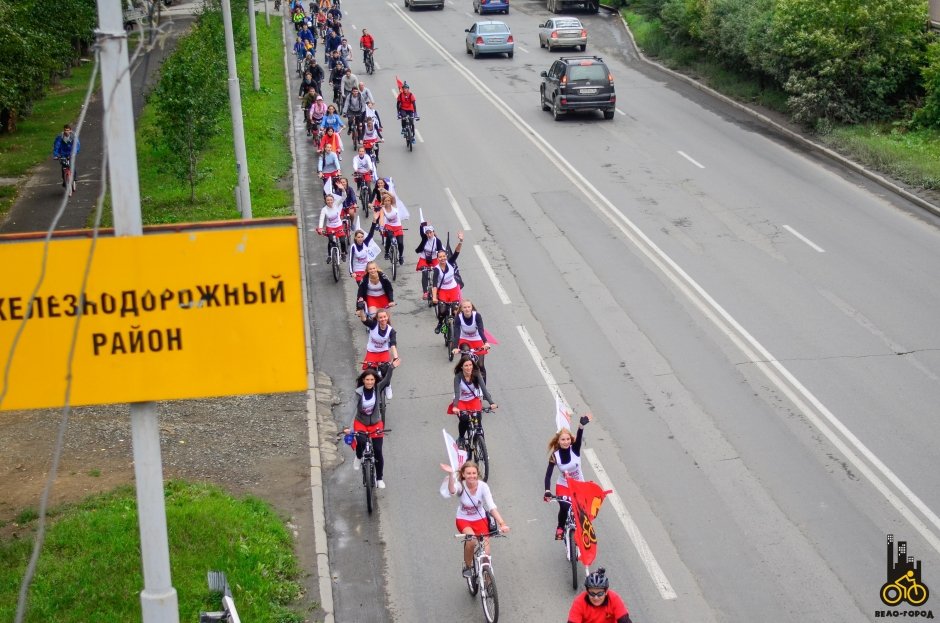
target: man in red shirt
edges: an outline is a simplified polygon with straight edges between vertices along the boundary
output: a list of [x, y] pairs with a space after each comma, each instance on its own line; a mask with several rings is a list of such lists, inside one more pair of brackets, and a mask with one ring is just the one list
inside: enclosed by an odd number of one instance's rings
[[567, 618], [568, 623], [632, 623], [625, 603], [615, 592], [609, 589], [609, 581], [605, 574], [605, 568], [600, 568], [585, 578], [585, 591], [578, 595], [573, 602]]
[[359, 43], [360, 44], [360, 48], [363, 52], [363, 61], [365, 64], [365, 60], [368, 53], [373, 51], [375, 43], [373, 38], [371, 34], [369, 34], [365, 28], [363, 28]]
[[417, 120], [418, 118], [416, 111], [416, 100], [414, 95], [410, 90], [408, 83], [404, 82], [401, 86], [396, 103], [398, 118], [402, 120], [402, 133], [404, 133], [406, 122], [406, 117], [412, 117]]

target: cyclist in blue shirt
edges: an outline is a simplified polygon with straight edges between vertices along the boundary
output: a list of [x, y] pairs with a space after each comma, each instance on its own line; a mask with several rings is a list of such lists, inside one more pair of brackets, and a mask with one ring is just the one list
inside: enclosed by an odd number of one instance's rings
[[[63, 125], [63, 132], [55, 138], [53, 149], [53, 159], [62, 160], [71, 160], [74, 146], [74, 153], [78, 154], [80, 147], [80, 142], [78, 138], [74, 133], [70, 124]], [[72, 166], [72, 179], [75, 179], [74, 163]], [[62, 187], [66, 186], [65, 178], [63, 178]]]

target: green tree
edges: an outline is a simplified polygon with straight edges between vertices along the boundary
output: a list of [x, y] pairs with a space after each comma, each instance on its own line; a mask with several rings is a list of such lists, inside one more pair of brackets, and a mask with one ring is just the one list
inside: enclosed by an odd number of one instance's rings
[[710, 0], [702, 17], [702, 23], [700, 29], [705, 49], [724, 65], [736, 71], [763, 76], [765, 64], [762, 59], [768, 54], [766, 42], [771, 25], [775, 0]]
[[920, 126], [929, 128], [940, 129], [940, 42], [933, 42], [927, 49], [926, 64], [922, 69], [923, 87], [925, 92], [924, 105], [915, 113], [914, 120]]
[[809, 125], [824, 126], [834, 121], [851, 123], [886, 118], [893, 110], [898, 101], [914, 92], [925, 43], [926, 0], [777, 0], [769, 34], [770, 53], [763, 58], [764, 70], [775, 77], [790, 95], [789, 105], [795, 119]]

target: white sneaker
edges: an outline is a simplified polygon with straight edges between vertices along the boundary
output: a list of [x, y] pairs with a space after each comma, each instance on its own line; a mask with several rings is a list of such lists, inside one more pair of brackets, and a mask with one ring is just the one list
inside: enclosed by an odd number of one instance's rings
[[361, 469], [361, 463], [362, 463], [361, 459], [357, 458], [355, 458], [353, 464], [354, 471], [357, 471]]
[[391, 386], [387, 386], [384, 391], [385, 391], [385, 396], [386, 400], [388, 400], [392, 399], [393, 395], [392, 388]]
[[385, 489], [386, 487], [384, 480], [377, 480], [377, 487], [380, 489]]

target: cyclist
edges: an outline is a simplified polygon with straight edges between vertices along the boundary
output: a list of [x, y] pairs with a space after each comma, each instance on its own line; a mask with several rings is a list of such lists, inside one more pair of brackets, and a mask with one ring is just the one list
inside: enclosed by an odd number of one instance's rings
[[359, 146], [357, 154], [353, 159], [352, 163], [354, 174], [354, 179], [357, 183], [357, 193], [365, 185], [371, 185], [373, 180], [377, 177], [377, 173], [375, 165], [372, 158], [367, 154], [365, 144]]
[[334, 132], [333, 127], [327, 127], [321, 136], [317, 151], [321, 154], [320, 161], [322, 162], [325, 156], [327, 146], [331, 147], [333, 152], [337, 157], [337, 160], [341, 162], [342, 159], [341, 152], [342, 147], [339, 135]]
[[373, 53], [375, 48], [375, 42], [373, 37], [364, 27], [362, 30], [362, 34], [359, 41], [360, 48], [363, 52], [363, 59], [364, 65], [368, 55]]
[[463, 299], [460, 304], [460, 311], [455, 320], [455, 334], [458, 339], [456, 353], [463, 345], [467, 346], [467, 351], [478, 350], [476, 361], [485, 381], [486, 377], [485, 360], [485, 350], [490, 347], [486, 341], [482, 315], [477, 311], [469, 299]]
[[343, 37], [340, 44], [337, 49], [340, 53], [341, 58], [347, 63], [347, 66], [351, 61], [352, 51], [347, 39]]
[[[459, 467], [456, 478], [452, 466], [441, 463], [442, 468], [448, 475], [448, 492], [461, 498], [456, 513], [456, 528], [461, 534], [483, 536], [490, 534], [486, 512], [490, 512], [497, 521], [499, 532], [508, 532], [510, 528], [505, 522], [498, 511], [488, 484], [480, 481], [477, 465], [472, 461], [468, 461]], [[462, 576], [466, 578], [472, 577], [473, 554], [475, 546], [472, 540], [467, 540], [464, 545], [464, 550]], [[484, 549], [489, 555], [489, 539], [484, 539]]]
[[373, 118], [366, 116], [362, 137], [362, 145], [367, 153], [374, 163], [379, 163], [379, 152], [377, 144], [383, 141], [381, 134]]
[[323, 68], [317, 61], [313, 54], [309, 54], [305, 61], [305, 68], [304, 66], [305, 73], [309, 72], [311, 74], [313, 81], [316, 86], [317, 93], [322, 95], [322, 82], [325, 76]]
[[586, 590], [580, 594], [574, 599], [567, 618], [568, 623], [632, 623], [627, 606], [619, 595], [609, 588], [609, 582], [604, 568], [600, 568], [586, 577], [584, 584]]
[[353, 242], [350, 247], [349, 254], [349, 273], [359, 284], [365, 274], [369, 259], [369, 254], [368, 249], [378, 224], [378, 214], [376, 213], [373, 218], [368, 234], [359, 229], [354, 233]]
[[393, 239], [397, 245], [398, 251], [398, 261], [399, 265], [404, 265], [404, 259], [403, 255], [404, 251], [403, 225], [397, 205], [397, 198], [389, 192], [382, 195], [381, 204], [382, 208], [379, 212], [385, 233], [384, 256], [386, 260], [391, 260], [390, 252]]
[[427, 299], [427, 293], [429, 276], [428, 272], [422, 269], [436, 267], [438, 262], [437, 256], [439, 251], [444, 249], [442, 242], [436, 236], [433, 226], [426, 222], [422, 222], [419, 227], [421, 239], [420, 243], [416, 248], [414, 252], [420, 254], [416, 267], [416, 271], [422, 271], [422, 298]]
[[298, 31], [298, 35], [301, 40], [309, 45], [304, 47], [308, 50], [313, 50], [314, 53], [316, 49], [316, 38], [314, 34], [310, 29], [306, 23], [303, 23]]
[[325, 53], [331, 56], [334, 51], [337, 51], [338, 56], [343, 57], [338, 52], [338, 50], [342, 42], [342, 38], [335, 29], [335, 23], [332, 27], [328, 27], [327, 34], [325, 38]]
[[363, 81], [360, 80], [359, 84], [359, 88], [360, 92], [365, 99], [367, 103], [371, 103], [374, 105], [375, 102], [374, 97], [370, 89], [367, 88]]
[[[61, 133], [54, 139], [53, 153], [52, 158], [58, 160], [67, 160], [71, 161], [72, 157], [73, 147], [76, 155], [80, 152], [80, 142], [78, 138], [74, 133], [70, 124], [65, 124]], [[71, 163], [72, 179], [76, 179], [74, 163]], [[63, 177], [62, 186], [65, 187], [66, 183], [63, 170]]]
[[[329, 236], [331, 233], [339, 242], [342, 255], [341, 260], [345, 262], [347, 249], [346, 244], [345, 233], [342, 222], [341, 211], [338, 207], [334, 206], [334, 197], [330, 194], [325, 195], [325, 204], [321, 210], [317, 232], [318, 234]], [[330, 251], [332, 246], [328, 240], [327, 259], [327, 263], [331, 263]]]
[[454, 397], [451, 411], [458, 415], [458, 443], [463, 446], [470, 423], [469, 415], [463, 415], [459, 412], [479, 412], [481, 420], [483, 406], [482, 399], [486, 399], [493, 411], [498, 408], [487, 389], [485, 381], [482, 377], [476, 364], [470, 357], [462, 357], [454, 369]]
[[357, 303], [364, 303], [368, 316], [373, 316], [378, 309], [389, 308], [395, 305], [393, 285], [385, 274], [378, 267], [375, 261], [370, 261], [366, 267], [366, 275], [359, 283], [357, 294]]
[[321, 126], [322, 121], [327, 111], [327, 107], [321, 94], [317, 94], [314, 102], [309, 108], [308, 117], [309, 121], [308, 128], [308, 135], [316, 137], [316, 133]]
[[355, 222], [358, 207], [357, 196], [351, 189], [347, 178], [342, 177], [335, 179], [334, 188], [334, 193], [341, 197], [341, 203], [344, 211], [344, 215], [349, 219], [350, 223]]
[[367, 100], [367, 109], [365, 115], [367, 120], [372, 119], [374, 122], [377, 130], [381, 136], [382, 127], [382, 123], [378, 112], [375, 107], [375, 100]]
[[[330, 143], [326, 143], [321, 157], [318, 161], [318, 177], [322, 180], [333, 179], [337, 177], [341, 174], [340, 167], [340, 162], [333, 150], [333, 145]], [[342, 214], [342, 206], [337, 206], [337, 210]]]
[[351, 68], [347, 65], [345, 69], [344, 75], [341, 81], [343, 99], [345, 100], [346, 96], [350, 94], [354, 88], [358, 89], [359, 80], [357, 76], [353, 74]]
[[445, 249], [440, 249], [437, 253], [437, 264], [434, 269], [431, 294], [432, 298], [432, 303], [438, 306], [437, 311], [438, 323], [435, 329], [436, 334], [440, 333], [449, 310], [450, 304], [459, 302], [461, 298], [461, 288], [456, 265], [456, 260], [462, 248], [463, 232], [459, 230], [457, 234], [458, 242], [450, 256]]
[[[390, 323], [390, 312], [385, 309], [378, 310], [374, 318], [369, 318], [362, 309], [357, 309], [357, 314], [360, 320], [368, 329], [369, 337], [366, 347], [366, 355], [362, 364], [362, 369], [378, 368], [379, 364], [389, 362], [394, 368], [400, 364], [397, 347], [397, 333]], [[391, 387], [386, 388], [386, 399], [392, 399]]]
[[301, 39], [299, 35], [298, 35], [294, 44], [293, 49], [297, 58], [297, 71], [299, 75], [302, 71], [302, 64], [306, 56], [307, 51], [306, 47]]
[[[581, 447], [583, 436], [583, 429], [593, 418], [589, 412], [580, 418], [576, 435], [572, 442], [572, 434], [569, 428], [561, 428], [550, 440], [548, 445], [549, 455], [547, 468], [544, 483], [545, 488], [543, 500], [548, 503], [551, 494], [550, 485], [553, 471], [557, 467], [560, 473], [556, 482], [555, 496], [571, 497], [568, 485], [568, 480], [583, 481], [583, 474], [581, 468]], [[559, 508], [555, 536], [555, 540], [562, 540], [564, 536], [564, 528], [571, 502], [559, 500]]]
[[389, 192], [389, 188], [387, 180], [384, 178], [378, 178], [372, 190], [370, 197], [370, 203], [377, 213], [381, 208], [382, 197]]
[[[375, 369], [369, 368], [360, 374], [357, 381], [355, 409], [350, 427], [343, 428], [346, 435], [350, 432], [350, 428], [358, 434], [376, 435], [372, 441], [375, 463], [376, 486], [383, 490], [386, 486], [383, 479], [384, 465], [384, 457], [382, 452], [384, 423], [378, 405], [378, 392], [383, 391], [387, 387], [391, 380], [393, 369], [389, 369], [387, 374], [380, 380]], [[356, 455], [353, 465], [354, 470], [360, 470], [365, 445], [353, 442]]]
[[404, 135], [405, 128], [407, 123], [406, 119], [410, 117], [416, 120], [419, 119], [416, 110], [416, 100], [414, 95], [411, 91], [408, 83], [404, 82], [402, 85], [396, 101], [397, 115], [402, 122], [402, 134]]
[[348, 95], [344, 98], [342, 112], [343, 116], [348, 119], [348, 126], [347, 133], [352, 135], [353, 127], [357, 128], [360, 140], [364, 123], [364, 119], [366, 107], [366, 101], [359, 90], [358, 83], [351, 89]]

